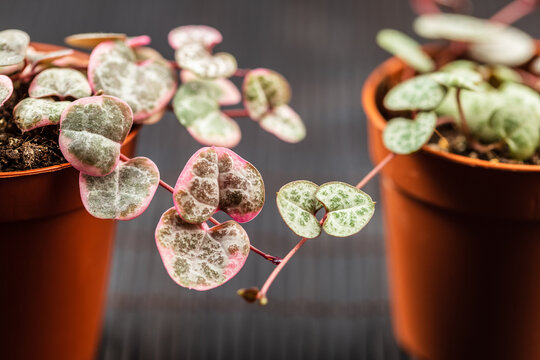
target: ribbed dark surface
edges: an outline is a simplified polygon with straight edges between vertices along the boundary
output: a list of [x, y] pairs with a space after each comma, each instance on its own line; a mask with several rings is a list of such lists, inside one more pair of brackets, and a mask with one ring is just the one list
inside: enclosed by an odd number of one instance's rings
[[[250, 0], [146, 1], [3, 1], [0, 16], [2, 28], [22, 28], [36, 41], [60, 43], [66, 34], [90, 31], [119, 31], [132, 35], [149, 34], [153, 39], [153, 45], [169, 58], [174, 56], [165, 39], [169, 30], [181, 24], [209, 24], [221, 30], [226, 40], [217, 48], [235, 54], [241, 67], [269, 67], [281, 72], [289, 79], [293, 89], [292, 106], [303, 116], [308, 128], [308, 139], [297, 145], [286, 144], [266, 133], [250, 120], [240, 120], [244, 139], [235, 151], [255, 165], [264, 176], [268, 199], [264, 210], [255, 220], [245, 226], [254, 245], [275, 255], [284, 255], [298, 240], [285, 226], [278, 215], [273, 194], [284, 184], [294, 179], [308, 179], [320, 184], [334, 179], [355, 184], [371, 167], [367, 154], [365, 120], [360, 101], [361, 86], [371, 70], [387, 55], [375, 45], [374, 37], [378, 28], [393, 27], [411, 33], [412, 14], [405, 0], [362, 1], [358, 0], [283, 0], [261, 1]], [[323, 236], [309, 242], [279, 276], [269, 295], [269, 305], [263, 308], [245, 303], [234, 294], [238, 288], [261, 285], [273, 266], [252, 254], [239, 275], [222, 287], [208, 292], [199, 293], [178, 287], [167, 276], [155, 247], [153, 233], [160, 215], [172, 205], [169, 193], [160, 190], [146, 213], [135, 220], [120, 224], [111, 276], [104, 329], [99, 355], [103, 359], [404, 359], [392, 336], [388, 306], [381, 212], [379, 208], [372, 222], [356, 237], [340, 239]], [[137, 153], [150, 157], [159, 165], [164, 180], [173, 184], [188, 158], [199, 146], [177, 122], [170, 113], [158, 124], [143, 128]], [[487, 16], [500, 7], [504, 0], [477, 3], [477, 14]], [[537, 13], [521, 22], [521, 26], [539, 36]], [[379, 196], [376, 181], [365, 187], [377, 202]]]

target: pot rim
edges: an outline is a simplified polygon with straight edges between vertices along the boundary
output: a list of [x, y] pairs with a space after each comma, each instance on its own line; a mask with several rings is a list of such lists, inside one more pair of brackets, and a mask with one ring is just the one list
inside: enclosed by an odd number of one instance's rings
[[[373, 124], [378, 130], [383, 131], [387, 121], [380, 112], [377, 106], [375, 98], [377, 90], [382, 81], [386, 78], [387, 74], [394, 73], [400, 70], [405, 66], [403, 62], [396, 57], [391, 57], [375, 68], [368, 77], [362, 89], [362, 103], [366, 114], [367, 120]], [[503, 171], [526, 172], [540, 172], [540, 165], [517, 164], [495, 163], [488, 161], [455, 154], [434, 149], [426, 145], [424, 145], [419, 152], [420, 152], [449, 161], [472, 167], [480, 167], [488, 169]]]
[[[11, 178], [16, 177], [36, 175], [40, 174], [53, 172], [68, 168], [73, 166], [69, 163], [63, 163], [55, 165], [41, 168], [26, 170], [18, 171], [0, 172], [0, 179], [5, 178]], [[29, 46], [46, 49], [50, 51], [62, 49], [66, 49], [66, 47], [51, 44], [36, 42], [31, 42]], [[142, 126], [134, 124], [132, 127], [130, 132], [123, 143], [128, 143], [132, 141], [139, 131]], [[78, 50], [74, 50], [74, 56], [88, 58], [89, 54]]]

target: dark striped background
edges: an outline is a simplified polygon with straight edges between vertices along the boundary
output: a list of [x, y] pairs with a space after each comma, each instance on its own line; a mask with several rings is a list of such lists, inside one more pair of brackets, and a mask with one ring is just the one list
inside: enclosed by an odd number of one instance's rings
[[[284, 225], [278, 215], [273, 194], [284, 184], [294, 179], [308, 179], [317, 183], [338, 180], [355, 184], [371, 167], [366, 151], [365, 117], [359, 100], [363, 82], [371, 70], [387, 55], [375, 45], [374, 37], [378, 28], [393, 27], [411, 33], [412, 14], [405, 0], [291, 0], [105, 1], [14, 1], [2, 0], [1, 28], [22, 28], [36, 41], [60, 43], [66, 34], [91, 31], [111, 31], [152, 35], [154, 47], [171, 59], [173, 54], [166, 41], [167, 31], [176, 26], [186, 24], [207, 24], [221, 29], [225, 40], [217, 49], [234, 53], [241, 67], [268, 67], [280, 71], [289, 79], [293, 89], [292, 106], [303, 116], [308, 128], [308, 139], [297, 145], [285, 144], [260, 129], [250, 120], [240, 120], [244, 139], [235, 150], [259, 169], [265, 179], [268, 201], [261, 215], [245, 226], [254, 245], [282, 257], [298, 240]], [[170, 194], [160, 190], [147, 212], [138, 219], [120, 224], [111, 276], [104, 329], [99, 355], [102, 359], [404, 359], [392, 337], [388, 307], [382, 225], [380, 207], [369, 226], [353, 238], [339, 239], [323, 236], [308, 243], [278, 278], [269, 295], [269, 305], [263, 308], [247, 304], [235, 295], [237, 288], [261, 285], [273, 266], [252, 254], [239, 275], [222, 287], [212, 291], [199, 293], [178, 287], [167, 276], [155, 247], [153, 232], [161, 213], [171, 206]], [[143, 128], [137, 153], [150, 157], [158, 164], [165, 180], [173, 185], [186, 161], [199, 146], [177, 122], [170, 113], [159, 124]], [[487, 17], [507, 1], [477, 1], [476, 14]], [[539, 38], [538, 17], [536, 13], [518, 24]], [[364, 189], [379, 200], [377, 185], [374, 181]]]

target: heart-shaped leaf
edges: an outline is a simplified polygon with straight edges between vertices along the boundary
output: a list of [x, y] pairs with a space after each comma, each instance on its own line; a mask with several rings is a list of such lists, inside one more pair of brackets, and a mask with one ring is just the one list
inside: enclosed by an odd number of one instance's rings
[[30, 40], [30, 38], [28, 34], [20, 30], [12, 29], [0, 31], [0, 66], [16, 65], [24, 61], [26, 50]]
[[375, 210], [375, 204], [369, 195], [351, 185], [340, 182], [330, 182], [320, 186], [314, 196], [323, 204], [326, 209], [327, 213], [326, 219], [323, 225], [323, 229], [330, 235], [338, 237], [345, 237], [353, 235], [359, 232], [370, 220]]
[[127, 102], [133, 111], [135, 122], [144, 119], [164, 109], [176, 91], [176, 76], [171, 66], [166, 62], [150, 60], [138, 63], [134, 51], [123, 42], [109, 42], [101, 42], [91, 53], [88, 69], [88, 79], [94, 91], [103, 90], [105, 94], [113, 95]]
[[74, 34], [69, 36], [64, 39], [64, 42], [69, 45], [80, 48], [93, 49], [98, 45], [103, 42], [110, 41], [124, 41], [127, 37], [127, 35], [122, 33], [101, 33], [86, 33]]
[[0, 75], [0, 107], [2, 107], [5, 102], [10, 98], [13, 92], [13, 83], [10, 77], [9, 77], [5, 75]]
[[383, 142], [387, 149], [397, 154], [410, 154], [420, 149], [430, 138], [436, 126], [436, 116], [434, 112], [430, 112], [426, 113], [419, 113], [414, 121], [412, 120], [404, 118], [395, 118], [390, 120], [387, 124], [383, 132]]
[[423, 51], [418, 43], [410, 37], [399, 31], [391, 29], [382, 29], [377, 35], [377, 41], [378, 45], [387, 51], [403, 60], [407, 64], [420, 72], [429, 72], [435, 70], [435, 64], [431, 58]]
[[517, 83], [506, 82], [502, 84], [499, 88], [500, 93], [504, 98], [505, 101], [508, 106], [516, 106], [520, 107], [529, 108], [535, 112], [535, 113], [540, 114], [540, 93], [529, 87], [525, 85]]
[[460, 69], [459, 70], [455, 69], [454, 71], [450, 72], [438, 72], [428, 75], [437, 82], [442, 85], [446, 87], [453, 87], [476, 91], [480, 91], [482, 89], [480, 85], [483, 80], [482, 76], [477, 72], [472, 70]]
[[536, 53], [537, 49], [534, 39], [526, 33], [516, 28], [508, 26], [497, 32], [492, 34], [482, 41], [472, 44], [469, 48], [469, 53], [475, 60], [486, 63], [493, 64], [497, 64], [509, 66], [518, 66], [523, 64], [533, 57]]
[[210, 80], [202, 80], [192, 73], [186, 70], [182, 70], [180, 75], [181, 77], [182, 83], [185, 83], [193, 81], [208, 81], [210, 82], [219, 88], [220, 92], [218, 99], [218, 103], [223, 106], [232, 105], [238, 104], [242, 99], [240, 92], [233, 82], [228, 79], [222, 78]]
[[137, 157], [125, 162], [120, 162], [113, 172], [105, 176], [91, 176], [80, 173], [79, 182], [80, 192], [82, 201], [87, 211], [96, 218], [106, 219], [129, 220], [141, 215], [146, 210], [152, 199], [159, 184], [160, 177], [158, 168], [150, 159], [143, 157]]
[[495, 130], [506, 143], [512, 157], [519, 160], [524, 160], [532, 156], [540, 143], [540, 115], [534, 109], [517, 105], [512, 105], [503, 107], [494, 112], [489, 122], [490, 126]]
[[246, 75], [243, 82], [243, 86], [242, 90], [244, 99], [244, 106], [252, 119], [257, 120], [261, 119], [264, 115], [276, 107], [288, 104], [291, 97], [291, 93], [290, 86], [285, 78], [280, 74], [272, 70], [261, 68], [249, 71]]
[[320, 235], [321, 231], [321, 226], [315, 214], [323, 205], [315, 198], [315, 194], [319, 187], [315, 184], [309, 181], [301, 180], [288, 183], [279, 189], [276, 200], [279, 212], [281, 216], [287, 225], [296, 235], [306, 238], [314, 238]]
[[520, 74], [516, 71], [509, 67], [504, 65], [495, 65], [491, 67], [491, 75], [496, 79], [501, 82], [509, 81], [514, 82], [522, 82], [522, 78]]
[[25, 67], [25, 63], [23, 60], [23, 62], [13, 65], [4, 66], [0, 66], [0, 75], [11, 75], [24, 69]]
[[24, 132], [36, 128], [49, 125], [54, 125], [59, 123], [62, 112], [71, 102], [67, 101], [60, 101], [56, 102], [51, 99], [45, 99], [25, 98], [16, 105], [13, 111], [14, 121], [19, 129]]
[[46, 52], [39, 51], [35, 50], [32, 46], [28, 46], [26, 54], [26, 58], [31, 62], [34, 67], [40, 64], [48, 64], [53, 62], [57, 60], [74, 54], [74, 50], [70, 49], [63, 49], [54, 51]]
[[187, 222], [197, 224], [205, 222], [218, 210], [224, 211], [236, 221], [241, 222], [247, 222], [256, 217], [263, 207], [265, 194], [263, 179], [255, 167], [232, 151], [226, 148], [219, 147], [201, 148], [192, 156], [184, 168], [177, 181], [174, 191], [173, 198], [175, 206], [180, 216]]
[[273, 134], [283, 141], [291, 143], [296, 143], [304, 139], [306, 135], [306, 131], [305, 126], [298, 114], [287, 105], [280, 105], [264, 115], [259, 122], [260, 126], [265, 130]]
[[446, 89], [429, 75], [421, 75], [413, 78], [399, 84], [392, 88], [386, 95], [384, 99], [384, 105], [387, 109], [396, 111], [405, 110], [431, 110], [437, 107], [443, 99], [446, 93]]
[[455, 41], [472, 42], [482, 41], [502, 31], [504, 26], [485, 20], [466, 15], [445, 13], [434, 13], [419, 16], [414, 22], [413, 26], [416, 33], [423, 37], [433, 39], [446, 39]]
[[220, 53], [213, 54], [201, 43], [188, 43], [179, 48], [175, 53], [175, 57], [176, 61], [181, 68], [192, 72], [197, 76], [204, 79], [226, 78], [232, 76], [237, 69], [237, 63], [235, 58], [231, 54], [222, 52]]
[[220, 32], [216, 29], [208, 26], [198, 25], [190, 25], [186, 26], [181, 26], [169, 31], [168, 40], [171, 47], [176, 50], [189, 43], [200, 43], [208, 49], [213, 48], [216, 44], [221, 43], [223, 38]]
[[36, 76], [31, 83], [29, 89], [29, 97], [38, 98], [56, 96], [62, 99], [69, 97], [77, 99], [90, 96], [92, 91], [86, 77], [79, 71], [68, 68], [51, 68], [43, 71]]
[[219, 110], [219, 105], [218, 100], [221, 94], [221, 90], [214, 82], [194, 80], [180, 86], [173, 100], [173, 106], [175, 114], [181, 124], [185, 126], [193, 137], [202, 144], [229, 147], [233, 147], [237, 145], [241, 138], [241, 132], [237, 123]]
[[104, 176], [112, 172], [118, 164], [120, 153], [120, 148], [131, 128], [133, 121], [133, 115], [131, 109], [127, 103], [113, 96], [104, 95], [79, 99], [68, 105], [61, 115], [60, 124], [59, 146], [65, 158], [78, 170], [88, 175], [95, 176]]
[[211, 289], [223, 284], [235, 276], [243, 266], [249, 254], [250, 248], [249, 238], [243, 227], [231, 220], [210, 228], [206, 224], [200, 225], [187, 223], [180, 218], [174, 208], [170, 208], [162, 216], [155, 231], [156, 243], [164, 265], [170, 277], [180, 286], [201, 291]]

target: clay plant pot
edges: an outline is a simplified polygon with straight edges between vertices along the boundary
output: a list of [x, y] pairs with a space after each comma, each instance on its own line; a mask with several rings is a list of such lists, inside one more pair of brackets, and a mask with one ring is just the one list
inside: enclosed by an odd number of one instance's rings
[[[69, 163], [33, 170], [13, 172], [0, 172], [0, 270], [1, 345], [0, 357], [4, 359], [90, 359], [94, 357], [100, 334], [110, 262], [116, 225], [114, 221], [96, 219], [86, 212], [80, 199], [78, 183], [79, 173]], [[134, 128], [127, 138], [122, 148], [124, 155], [133, 156], [138, 128]], [[31, 44], [39, 50], [53, 50], [59, 48], [49, 45]], [[77, 53], [83, 58], [88, 55]]]
[[[383, 170], [380, 182], [384, 213], [386, 245], [394, 332], [399, 344], [418, 358], [435, 360], [454, 359], [540, 359], [540, 166], [498, 164], [442, 152], [424, 146], [422, 150], [412, 155], [396, 156]], [[368, 120], [369, 149], [373, 162], [378, 163], [389, 153], [382, 143], [382, 132], [387, 120], [383, 118], [379, 105], [389, 81], [396, 78], [403, 69], [402, 62], [394, 57], [381, 65], [370, 75], [363, 89], [363, 104]]]

